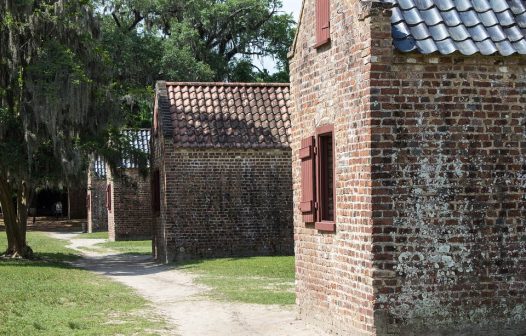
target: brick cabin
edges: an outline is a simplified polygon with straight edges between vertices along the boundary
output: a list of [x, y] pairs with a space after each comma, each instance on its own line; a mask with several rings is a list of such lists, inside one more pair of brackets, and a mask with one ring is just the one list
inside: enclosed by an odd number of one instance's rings
[[[151, 182], [149, 176], [142, 176], [139, 170], [139, 166], [135, 160], [128, 158], [124, 158], [120, 166], [116, 169], [120, 175], [116, 176], [112, 170], [107, 167], [107, 202], [106, 207], [108, 211], [108, 223], [109, 239], [113, 241], [130, 240], [144, 240], [152, 238], [152, 215]], [[150, 130], [124, 130], [125, 135], [129, 138], [133, 147], [140, 150], [145, 153], [150, 154]]]
[[87, 225], [89, 233], [108, 230], [108, 214], [106, 206], [106, 191], [107, 187], [106, 174], [106, 164], [99, 156], [90, 160], [90, 165], [88, 171], [88, 187], [86, 203], [88, 224]]
[[[88, 216], [88, 232], [107, 229], [109, 234], [109, 239], [113, 241], [152, 239], [152, 219], [151, 182], [149, 176], [143, 176], [136, 161], [125, 156], [117, 169], [112, 171], [106, 162], [99, 159], [95, 161], [89, 175]], [[150, 130], [124, 130], [125, 136], [129, 139], [131, 146], [145, 153], [150, 154]]]
[[301, 316], [339, 335], [524, 335], [526, 328], [526, 121], [525, 117], [526, 95], [526, 9], [523, 1], [455, 0], [401, 0], [385, 1], [331, 0], [304, 0], [298, 32], [290, 54], [292, 110], [292, 148], [297, 299]]
[[154, 118], [152, 187], [154, 210], [154, 253], [157, 259], [166, 262], [193, 258], [287, 254], [293, 254], [292, 199], [290, 131], [290, 121], [288, 108], [289, 96], [289, 84], [190, 83], [177, 83], [157, 82]]

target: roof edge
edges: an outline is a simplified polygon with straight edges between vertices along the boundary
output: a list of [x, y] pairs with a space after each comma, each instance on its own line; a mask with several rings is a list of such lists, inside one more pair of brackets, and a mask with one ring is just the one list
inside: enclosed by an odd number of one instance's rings
[[296, 52], [297, 41], [303, 19], [305, 2], [307, 0], [302, 0], [302, 3], [300, 11], [300, 15], [299, 19], [297, 23], [295, 35], [292, 43], [287, 54], [287, 57], [289, 60], [293, 58]]
[[234, 82], [163, 82], [157, 82], [160, 83], [164, 83], [165, 86], [221, 86], [254, 87], [290, 87], [290, 83], [263, 83], [255, 82], [257, 83]]
[[168, 86], [166, 81], [161, 80], [156, 81], [155, 90], [157, 109], [158, 126], [160, 129], [160, 133], [164, 138], [172, 137], [173, 133], [173, 128], [170, 111], [170, 104], [168, 94]]

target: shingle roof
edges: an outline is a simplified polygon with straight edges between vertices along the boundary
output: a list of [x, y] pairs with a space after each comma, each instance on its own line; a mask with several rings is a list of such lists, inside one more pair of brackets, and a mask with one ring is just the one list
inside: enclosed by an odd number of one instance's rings
[[170, 110], [172, 122], [174, 144], [179, 147], [218, 147], [251, 148], [281, 148], [290, 146], [291, 124], [289, 110], [289, 84], [249, 83], [166, 83], [170, 104]]
[[106, 168], [105, 161], [99, 156], [97, 156], [97, 157], [93, 163], [93, 171], [96, 178], [105, 178], [106, 176]]
[[[150, 154], [150, 139], [151, 135], [149, 129], [142, 129], [140, 130], [123, 130], [123, 135], [129, 139], [130, 143], [129, 143], [131, 147], [143, 153]], [[124, 153], [124, 158], [121, 164], [121, 168], [138, 168], [137, 162], [125, 154]]]
[[[150, 151], [150, 141], [151, 133], [149, 129], [145, 129], [135, 130], [127, 129], [122, 131], [122, 134], [127, 137], [129, 141], [129, 145], [133, 148], [138, 150], [149, 155]], [[92, 167], [95, 177], [100, 178], [106, 178], [106, 164], [105, 160], [101, 156], [97, 156], [93, 162], [93, 166]], [[139, 168], [138, 162], [124, 153], [123, 157], [124, 157], [120, 165], [120, 168]]]
[[478, 53], [485, 55], [498, 54], [506, 56], [516, 53], [521, 54], [526, 54], [526, 6], [523, 0], [382, 0], [393, 5], [391, 20], [392, 26], [393, 44], [399, 50], [404, 52], [417, 51], [424, 54], [436, 52], [443, 54], [449, 54], [457, 51], [465, 55], [470, 55]]

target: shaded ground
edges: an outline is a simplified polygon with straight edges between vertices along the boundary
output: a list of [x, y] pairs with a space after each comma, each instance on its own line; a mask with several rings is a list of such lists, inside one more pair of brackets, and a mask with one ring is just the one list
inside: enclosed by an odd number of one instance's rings
[[298, 320], [293, 307], [222, 302], [212, 300], [207, 296], [208, 288], [194, 282], [194, 276], [185, 272], [166, 265], [160, 265], [153, 262], [149, 256], [100, 253], [92, 251], [93, 246], [104, 241], [97, 239], [75, 239], [75, 233], [50, 233], [53, 237], [68, 240], [73, 248], [79, 250], [84, 254], [84, 258], [74, 262], [78, 266], [112, 278], [133, 288], [141, 295], [151, 301], [159, 313], [176, 325], [177, 329], [174, 334], [187, 336], [223, 336], [271, 335], [286, 336], [320, 336], [327, 335], [323, 331]]
[[[58, 232], [77, 232], [82, 230], [82, 226], [86, 223], [86, 220], [70, 220], [66, 218], [39, 217], [36, 218], [35, 224], [33, 224], [33, 219], [31, 216], [28, 220], [28, 231]], [[0, 217], [0, 232], [5, 230], [3, 219]]]

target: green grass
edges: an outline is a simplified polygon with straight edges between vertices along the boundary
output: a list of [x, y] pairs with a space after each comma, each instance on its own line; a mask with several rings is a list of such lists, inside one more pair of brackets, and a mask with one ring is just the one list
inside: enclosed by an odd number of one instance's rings
[[294, 257], [280, 257], [273, 257], [229, 258], [194, 261], [179, 264], [179, 268], [187, 270], [198, 275], [197, 281], [212, 288], [214, 296], [220, 299], [249, 303], [286, 305], [295, 303], [294, 282], [295, 276]]
[[[0, 259], [0, 335], [18, 336], [35, 335], [73, 335], [77, 336], [98, 335], [157, 335], [165, 324], [149, 311], [145, 300], [131, 292], [129, 288], [98, 275], [69, 266], [63, 262], [78, 258], [75, 252], [65, 247], [66, 242], [49, 238], [44, 233], [28, 233], [28, 242], [42, 260], [29, 261]], [[5, 234], [0, 232], [0, 250], [6, 246]]]
[[95, 247], [104, 249], [108, 250], [109, 249], [122, 254], [148, 255], [152, 254], [152, 240], [145, 240], [143, 241], [127, 241], [107, 242], [96, 244]]
[[108, 232], [106, 231], [100, 231], [102, 232], [84, 233], [83, 233], [77, 236], [76, 238], [83, 239], [108, 239]]

